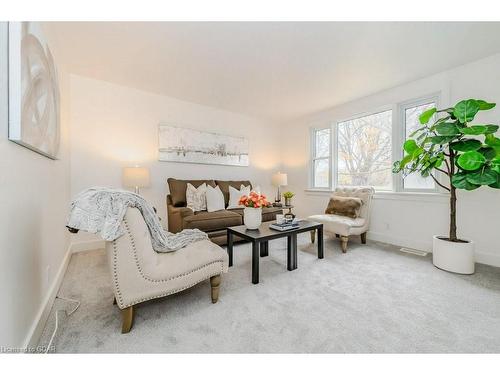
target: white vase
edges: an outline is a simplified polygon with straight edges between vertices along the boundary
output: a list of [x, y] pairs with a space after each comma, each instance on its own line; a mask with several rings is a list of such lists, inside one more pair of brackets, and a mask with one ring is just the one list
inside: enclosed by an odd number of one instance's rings
[[245, 226], [249, 229], [254, 230], [252, 229], [257, 229], [260, 225], [262, 221], [262, 209], [258, 208], [246, 207], [244, 210], [244, 218], [243, 216]]
[[433, 236], [433, 264], [437, 267], [444, 270], [460, 274], [473, 274], [475, 271], [474, 248], [474, 244], [472, 241], [460, 242], [453, 242], [445, 240], [443, 236]]

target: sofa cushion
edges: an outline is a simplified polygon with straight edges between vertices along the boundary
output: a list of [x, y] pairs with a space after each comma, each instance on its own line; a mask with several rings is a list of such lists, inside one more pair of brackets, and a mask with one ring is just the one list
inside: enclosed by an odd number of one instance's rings
[[239, 190], [241, 186], [241, 185], [248, 186], [252, 186], [250, 182], [251, 181], [246, 180], [238, 181], [229, 181], [215, 180], [215, 182], [220, 188], [224, 196], [225, 204], [226, 208], [229, 202], [229, 186], [231, 186]]
[[179, 207], [186, 206], [186, 198], [187, 182], [197, 188], [204, 183], [213, 187], [217, 186], [215, 185], [215, 180], [180, 180], [173, 178], [168, 178], [167, 180], [169, 187], [170, 195], [172, 202], [173, 206]]
[[224, 229], [231, 226], [235, 226], [243, 224], [242, 216], [237, 213], [226, 210], [220, 210], [222, 211], [210, 212], [202, 211], [198, 212], [193, 215], [184, 218], [184, 222], [183, 229], [194, 229], [196, 228], [206, 232], [209, 231]]
[[349, 217], [332, 214], [321, 214], [319, 215], [313, 215], [308, 217], [308, 220], [318, 222], [323, 224], [325, 231], [345, 236], [352, 234], [352, 230], [354, 229], [363, 227], [365, 224], [365, 219], [360, 217], [356, 218], [349, 218]]
[[276, 216], [277, 214], [281, 214], [283, 213], [283, 209], [278, 207], [274, 207], [270, 206], [272, 207], [264, 207], [262, 210], [262, 221], [266, 222], [268, 221], [272, 221], [276, 220]]

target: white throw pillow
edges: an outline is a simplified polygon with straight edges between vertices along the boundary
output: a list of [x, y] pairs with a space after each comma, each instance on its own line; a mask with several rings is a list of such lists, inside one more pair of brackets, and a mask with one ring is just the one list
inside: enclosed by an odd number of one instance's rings
[[207, 187], [206, 193], [207, 211], [209, 212], [213, 212], [226, 209], [225, 208], [225, 203], [223, 194], [218, 185], [214, 188], [209, 185]]
[[186, 197], [187, 207], [193, 210], [194, 212], [206, 210], [207, 209], [206, 196], [207, 187], [206, 183], [201, 184], [197, 189], [191, 184], [187, 182]]
[[247, 197], [250, 193], [250, 186], [247, 186], [241, 185], [239, 190], [231, 186], [229, 186], [229, 196], [228, 209], [238, 208], [245, 207], [241, 205], [239, 205], [239, 200], [243, 195], [247, 195]]
[[261, 190], [260, 186], [257, 186], [253, 188], [252, 191], [253, 192], [257, 193], [257, 194], [261, 195]]

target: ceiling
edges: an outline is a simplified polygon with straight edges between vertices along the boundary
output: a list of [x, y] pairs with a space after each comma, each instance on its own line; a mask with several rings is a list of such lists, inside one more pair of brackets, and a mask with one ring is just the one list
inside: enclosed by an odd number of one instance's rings
[[284, 121], [361, 97], [500, 52], [500, 23], [419, 23], [415, 22], [399, 23], [336, 22], [324, 23], [249, 23], [93, 22], [81, 23], [51, 23], [58, 36], [59, 52], [70, 72], [218, 108], [279, 121]]

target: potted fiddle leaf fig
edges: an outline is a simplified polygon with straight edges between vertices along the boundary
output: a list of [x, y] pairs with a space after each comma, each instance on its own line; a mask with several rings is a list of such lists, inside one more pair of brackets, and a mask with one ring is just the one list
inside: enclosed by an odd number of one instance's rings
[[[393, 165], [393, 173], [403, 172], [403, 176], [413, 173], [418, 173], [424, 177], [430, 177], [442, 188], [450, 193], [450, 213], [449, 232], [447, 236], [433, 236], [433, 263], [438, 268], [457, 273], [466, 274], [474, 274], [474, 243], [470, 240], [461, 239], [457, 235], [457, 199], [456, 190], [475, 190], [485, 185], [500, 190], [500, 138], [494, 135], [499, 130], [499, 125], [473, 123], [475, 117], [479, 112], [492, 109], [497, 104], [475, 99], [459, 101], [454, 107], [439, 110], [434, 107], [422, 113], [419, 118], [422, 126], [412, 133], [403, 145], [404, 157]], [[438, 177], [438, 173], [444, 175], [444, 179]]]

